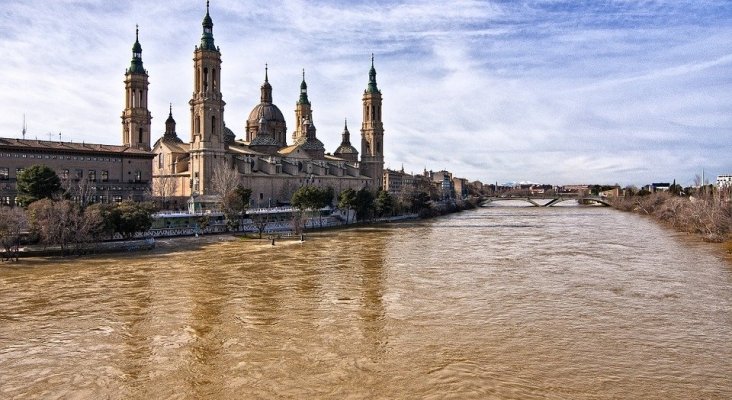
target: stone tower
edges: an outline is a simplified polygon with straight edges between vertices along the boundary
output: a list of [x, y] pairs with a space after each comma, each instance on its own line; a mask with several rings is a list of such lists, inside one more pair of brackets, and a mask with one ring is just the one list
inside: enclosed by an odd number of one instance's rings
[[297, 102], [295, 111], [296, 115], [296, 121], [295, 130], [293, 134], [293, 141], [296, 142], [303, 139], [307, 136], [307, 132], [303, 124], [305, 120], [312, 122], [312, 113], [311, 104], [308, 98], [307, 91], [307, 85], [305, 81], [305, 73], [303, 68], [303, 79], [300, 86], [300, 96]]
[[207, 0], [206, 13], [202, 23], [203, 31], [200, 45], [194, 49], [194, 85], [193, 98], [189, 101], [191, 113], [191, 140], [190, 144], [191, 186], [191, 193], [203, 194], [211, 194], [211, 177], [217, 164], [224, 162], [225, 146], [223, 120], [225, 102], [222, 99], [221, 88], [221, 55], [219, 50], [215, 45], [212, 31], [213, 23], [209, 13], [209, 4]]
[[132, 58], [130, 66], [125, 73], [125, 108], [121, 116], [123, 128], [122, 141], [124, 146], [132, 147], [150, 151], [151, 129], [151, 114], [148, 109], [148, 88], [149, 84], [147, 71], [144, 69], [141, 56], [142, 50], [139, 40], [139, 29], [136, 29], [136, 40], [132, 49]]
[[377, 86], [373, 55], [372, 53], [372, 63], [369, 75], [369, 82], [362, 99], [363, 107], [363, 119], [361, 131], [362, 138], [361, 147], [361, 161], [360, 166], [361, 174], [371, 178], [371, 188], [375, 190], [382, 186], [384, 161], [383, 152], [383, 137], [384, 133], [382, 119], [382, 98], [381, 93]]

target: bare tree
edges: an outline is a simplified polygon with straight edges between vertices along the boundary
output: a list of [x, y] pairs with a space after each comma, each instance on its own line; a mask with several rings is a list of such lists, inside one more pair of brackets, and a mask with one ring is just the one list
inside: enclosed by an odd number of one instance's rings
[[253, 224], [257, 230], [259, 235], [260, 240], [264, 231], [267, 226], [270, 222], [271, 216], [269, 212], [262, 212], [250, 215]]
[[28, 209], [30, 216], [32, 227], [38, 234], [45, 245], [58, 245], [62, 253], [66, 254], [70, 245], [78, 255], [83, 252], [87, 244], [93, 242], [99, 234], [103, 224], [103, 219], [101, 213], [92, 207], [88, 213], [79, 205], [67, 200], [55, 201], [44, 199], [31, 204]]
[[27, 216], [23, 209], [18, 207], [14, 208], [1, 206], [0, 209], [0, 238], [4, 251], [2, 257], [2, 261], [11, 260], [18, 261], [18, 256], [20, 244], [20, 239], [23, 232], [27, 230], [28, 226]]
[[94, 199], [97, 193], [96, 183], [90, 180], [89, 174], [87, 175], [77, 180], [79, 181], [68, 179], [62, 182], [62, 186], [65, 192], [65, 196], [71, 199], [78, 204], [84, 207], [94, 202]]
[[233, 193], [240, 184], [240, 175], [234, 166], [229, 166], [227, 161], [222, 161], [215, 166], [211, 178], [211, 186], [212, 190], [223, 198], [224, 198], [231, 193]]
[[238, 226], [242, 214], [248, 207], [251, 194], [251, 190], [244, 188], [241, 184], [241, 178], [235, 166], [229, 166], [227, 162], [221, 162], [214, 168], [211, 180], [211, 187], [215, 193], [219, 194], [219, 202], [221, 209], [227, 221], [227, 227], [232, 228]]
[[153, 178], [150, 190], [150, 195], [155, 202], [157, 202], [161, 209], [167, 209], [170, 205], [170, 198], [176, 195], [178, 187], [178, 177], [175, 176], [171, 165], [164, 168], [161, 174], [159, 174]]

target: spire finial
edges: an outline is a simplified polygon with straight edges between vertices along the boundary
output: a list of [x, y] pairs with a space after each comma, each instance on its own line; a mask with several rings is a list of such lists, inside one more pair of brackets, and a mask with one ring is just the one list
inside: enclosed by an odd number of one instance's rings
[[305, 81], [305, 70], [303, 67], [302, 72], [303, 81]]
[[139, 24], [136, 24], [136, 41], [139, 41]]
[[344, 121], [344, 129], [347, 129], [347, 118], [345, 118]]
[[374, 67], [374, 53], [371, 54], [372, 68]]
[[207, 10], [207, 15], [209, 12], [209, 1], [207, 0], [206, 4]]
[[172, 116], [172, 103], [169, 103], [169, 115]]
[[265, 82], [268, 82], [268, 65], [269, 64], [265, 63]]

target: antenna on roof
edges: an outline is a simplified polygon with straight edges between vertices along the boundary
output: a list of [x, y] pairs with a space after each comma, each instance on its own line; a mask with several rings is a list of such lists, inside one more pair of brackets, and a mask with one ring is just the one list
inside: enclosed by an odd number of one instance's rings
[[26, 135], [27, 129], [25, 117], [25, 114], [23, 114], [23, 121], [22, 136], [24, 140]]
[[58, 134], [59, 138], [59, 142], [63, 141], [62, 140], [61, 138], [62, 134], [61, 136], [61, 132], [60, 130]]

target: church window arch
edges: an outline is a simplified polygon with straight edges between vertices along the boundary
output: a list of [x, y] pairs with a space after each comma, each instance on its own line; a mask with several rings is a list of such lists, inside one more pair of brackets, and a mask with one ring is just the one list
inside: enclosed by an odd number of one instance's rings
[[203, 71], [203, 90], [205, 93], [208, 89], [208, 78], [209, 80], [208, 72], [208, 68], [204, 68]]

